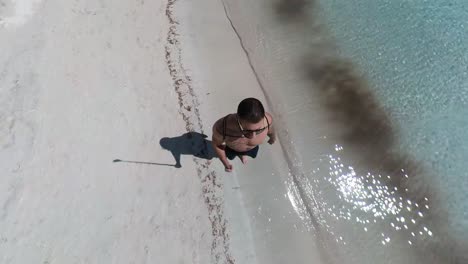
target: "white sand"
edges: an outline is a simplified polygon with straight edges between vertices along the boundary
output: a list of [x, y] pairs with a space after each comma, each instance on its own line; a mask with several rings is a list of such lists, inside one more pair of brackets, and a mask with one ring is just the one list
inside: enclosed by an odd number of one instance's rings
[[[207, 0], [195, 5], [189, 1], [133, 2], [120, 0], [96, 3], [92, 1], [68, 3], [57, 1], [30, 1], [8, 2], [2, 14], [0, 49], [6, 51], [0, 54], [1, 76], [1, 167], [4, 172], [0, 180], [0, 237], [0, 255], [4, 263], [167, 263], [257, 263], [257, 253], [260, 261], [272, 262], [271, 243], [278, 240], [273, 236], [263, 238], [266, 243], [252, 243], [252, 231], [262, 235], [264, 219], [252, 219], [252, 211], [262, 206], [255, 198], [242, 195], [262, 186], [272, 174], [288, 174], [280, 153], [273, 164], [269, 146], [265, 148], [263, 158], [250, 166], [257, 175], [243, 169], [239, 162], [234, 162], [235, 172], [227, 175], [217, 160], [212, 163], [188, 155], [182, 157], [180, 170], [167, 165], [176, 163], [171, 154], [159, 146], [160, 138], [178, 137], [191, 130], [211, 135], [211, 124], [221, 116], [234, 111], [241, 99], [252, 95], [265, 100], [238, 39], [225, 15], [221, 1]], [[290, 235], [292, 226], [300, 226], [300, 221], [283, 195], [287, 190], [279, 190], [271, 197], [267, 195], [263, 198], [275, 203], [277, 195], [284, 199], [278, 203], [278, 213], [288, 216], [275, 227], [285, 235]], [[274, 185], [284, 189], [281, 178], [276, 177]], [[126, 162], [112, 163], [114, 159], [141, 162], [137, 163]], [[283, 248], [286, 258], [292, 253]], [[295, 258], [306, 260], [300, 253]], [[277, 144], [276, 152], [281, 153]]]
[[[222, 175], [205, 166], [206, 160], [195, 160], [190, 156], [182, 156], [182, 168], [130, 163], [112, 163], [114, 159], [170, 164], [175, 163], [171, 154], [159, 146], [160, 138], [181, 136], [189, 129], [210, 131], [210, 124], [218, 114], [231, 109], [243, 95], [228, 100], [233, 104], [210, 104], [220, 95], [213, 91], [211, 97], [196, 97], [184, 94], [187, 87], [175, 87], [173, 77], [190, 83], [181, 67], [178, 46], [168, 39], [171, 18], [166, 15], [167, 1], [53, 1], [7, 1], [0, 14], [2, 19], [20, 16], [22, 20], [0, 24], [0, 130], [2, 150], [0, 154], [0, 263], [228, 263], [232, 261], [225, 219], [223, 213]], [[246, 68], [241, 55], [229, 54], [233, 72]], [[31, 12], [15, 13], [17, 2], [35, 7]], [[214, 32], [224, 31], [227, 21], [221, 21], [222, 25], [211, 25]], [[230, 45], [234, 33], [226, 31], [224, 44]], [[194, 113], [197, 108], [210, 116], [201, 120]], [[207, 86], [195, 93], [202, 94], [215, 86]], [[231, 89], [237, 78], [231, 73]], [[178, 100], [182, 98], [188, 101], [181, 107]], [[223, 48], [219, 43], [212, 43], [212, 47]], [[169, 69], [175, 69], [177, 73], [171, 75]], [[229, 46], [240, 52], [237, 46]], [[181, 1], [179, 8], [186, 4]]]

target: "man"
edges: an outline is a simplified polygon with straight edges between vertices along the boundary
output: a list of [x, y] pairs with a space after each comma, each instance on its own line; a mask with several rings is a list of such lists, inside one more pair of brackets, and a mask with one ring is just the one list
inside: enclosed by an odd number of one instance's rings
[[266, 113], [262, 104], [258, 99], [252, 98], [247, 98], [240, 102], [236, 114], [230, 114], [218, 120], [213, 126], [213, 137], [212, 142], [216, 153], [224, 165], [227, 172], [231, 172], [233, 168], [229, 161], [238, 156], [244, 164], [247, 162], [247, 157], [256, 158], [260, 146], [263, 142], [268, 134], [269, 138], [268, 143], [273, 144], [276, 140], [276, 135], [274, 130], [272, 116], [268, 113]]

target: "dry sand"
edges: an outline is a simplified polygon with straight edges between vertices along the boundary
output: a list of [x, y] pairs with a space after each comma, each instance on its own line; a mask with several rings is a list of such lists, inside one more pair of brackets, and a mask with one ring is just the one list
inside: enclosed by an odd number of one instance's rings
[[[195, 32], [187, 36], [194, 48], [202, 48], [202, 54], [182, 53], [179, 19], [190, 19], [190, 11], [184, 8], [189, 1], [86, 1], [10, 1], [6, 0], [0, 10], [0, 134], [1, 151], [0, 168], [0, 263], [233, 263], [227, 224], [224, 214], [223, 189], [223, 170], [216, 160], [213, 165], [206, 159], [193, 157], [194, 151], [190, 146], [181, 158], [181, 168], [174, 168], [175, 160], [171, 153], [160, 146], [160, 140], [167, 137], [172, 139], [171, 147], [200, 142], [186, 138], [184, 134], [191, 130], [211, 135], [211, 123], [220, 115], [234, 110], [238, 100], [248, 95], [261, 96], [243, 53], [225, 17], [213, 15], [200, 22], [200, 29], [218, 36], [217, 41], [203, 47], [194, 46], [200, 40]], [[245, 250], [246, 259], [254, 260], [253, 251]], [[183, 14], [177, 19], [174, 9], [176, 3]], [[223, 15], [221, 6], [215, 6], [212, 13]], [[230, 97], [225, 96], [224, 91], [231, 91]], [[210, 56], [211, 60], [204, 60], [202, 56]], [[130, 162], [112, 162], [117, 159]]]

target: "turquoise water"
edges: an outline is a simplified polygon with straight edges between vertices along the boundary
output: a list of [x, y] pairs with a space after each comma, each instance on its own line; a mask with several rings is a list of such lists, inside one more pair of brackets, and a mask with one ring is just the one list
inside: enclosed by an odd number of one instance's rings
[[366, 74], [374, 90], [399, 129], [401, 148], [423, 162], [431, 183], [441, 192], [451, 215], [449, 224], [463, 237], [468, 236], [468, 168], [467, 164], [468, 156], [468, 1], [463, 0], [411, 1], [359, 0], [350, 1], [340, 0], [320, 1], [324, 17], [327, 21], [327, 26], [332, 32], [343, 55], [359, 65], [362, 72]]

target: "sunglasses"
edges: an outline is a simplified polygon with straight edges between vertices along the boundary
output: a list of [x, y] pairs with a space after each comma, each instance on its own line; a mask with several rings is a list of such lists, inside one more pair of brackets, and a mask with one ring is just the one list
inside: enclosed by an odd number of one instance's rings
[[267, 126], [264, 127], [259, 129], [253, 130], [243, 129], [243, 128], [238, 117], [236, 117], [239, 127], [243, 136], [247, 136], [253, 134], [258, 135], [264, 132], [267, 127]]

